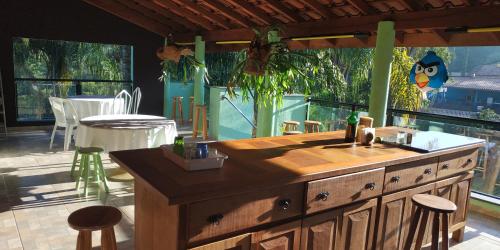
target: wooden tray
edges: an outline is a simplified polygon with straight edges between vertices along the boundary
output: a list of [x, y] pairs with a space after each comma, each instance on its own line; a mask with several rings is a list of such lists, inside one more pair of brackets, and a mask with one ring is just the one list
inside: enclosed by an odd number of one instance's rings
[[218, 169], [223, 167], [224, 160], [228, 158], [228, 156], [219, 152], [214, 157], [213, 155], [203, 159], [186, 159], [180, 156], [173, 152], [173, 145], [163, 145], [159, 147], [161, 148], [165, 157], [172, 161], [177, 165], [181, 167], [187, 171], [194, 171], [212, 169]]

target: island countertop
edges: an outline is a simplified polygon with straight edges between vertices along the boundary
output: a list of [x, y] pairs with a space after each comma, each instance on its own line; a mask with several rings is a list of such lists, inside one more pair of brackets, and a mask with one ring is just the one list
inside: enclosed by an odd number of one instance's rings
[[[480, 143], [428, 153], [422, 153], [384, 144], [375, 144], [371, 146], [363, 146], [359, 144], [343, 143], [344, 131], [330, 132], [227, 141], [217, 142], [211, 145], [229, 156], [221, 169], [188, 172], [173, 163], [163, 156], [162, 150], [158, 148], [110, 152], [110, 158], [139, 180], [165, 196], [169, 204], [183, 204], [274, 187], [320, 179], [424, 159], [482, 146]], [[377, 136], [385, 136], [396, 133], [399, 129], [393, 127], [377, 128]]]

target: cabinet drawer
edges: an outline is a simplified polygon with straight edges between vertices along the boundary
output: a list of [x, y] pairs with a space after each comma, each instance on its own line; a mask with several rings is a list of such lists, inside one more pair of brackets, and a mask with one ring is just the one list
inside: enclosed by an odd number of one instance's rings
[[474, 149], [472, 150], [464, 151], [442, 156], [439, 157], [439, 160], [437, 176], [439, 178], [456, 174], [461, 172], [465, 172], [470, 170], [476, 166], [478, 157], [478, 149]]
[[438, 162], [438, 157], [431, 158], [422, 160], [388, 167], [386, 169], [384, 188], [384, 193], [389, 192], [395, 191], [429, 182], [436, 179], [436, 175]]
[[301, 215], [303, 207], [303, 196], [304, 188], [303, 184], [298, 184], [270, 190], [265, 190], [258, 192], [199, 202], [188, 205], [188, 238], [190, 243], [233, 232], [254, 226], [291, 217]]
[[334, 177], [310, 182], [307, 184], [306, 205], [306, 213], [308, 214], [327, 209], [336, 207], [357, 201], [366, 199], [383, 194], [382, 193], [384, 175], [384, 171], [383, 167], [378, 169], [351, 174]]

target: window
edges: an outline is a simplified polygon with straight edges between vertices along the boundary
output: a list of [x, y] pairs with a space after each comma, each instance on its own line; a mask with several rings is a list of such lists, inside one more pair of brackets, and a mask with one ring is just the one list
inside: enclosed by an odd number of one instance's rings
[[52, 120], [53, 116], [48, 100], [49, 96], [67, 97], [77, 95], [108, 96], [113, 96], [123, 89], [132, 89], [133, 76], [132, 67], [132, 46], [126, 45], [104, 44], [40, 39], [24, 38], [13, 38], [14, 72], [16, 91], [17, 121], [37, 121]]

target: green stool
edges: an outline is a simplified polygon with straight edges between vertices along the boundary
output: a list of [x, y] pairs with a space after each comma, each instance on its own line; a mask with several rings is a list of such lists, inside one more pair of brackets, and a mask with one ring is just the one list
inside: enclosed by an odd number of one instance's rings
[[79, 147], [75, 147], [75, 150], [74, 157], [72, 165], [70, 174], [71, 178], [72, 178], [76, 177], [74, 175], [74, 171], [76, 167], [76, 165], [80, 163], [79, 159], [78, 161], [79, 151], [78, 152], [79, 148]]
[[[88, 148], [79, 148], [75, 151], [74, 164], [72, 167], [72, 173], [74, 170], [73, 168], [76, 164], [79, 153], [81, 156], [78, 172], [79, 174], [76, 181], [76, 189], [79, 189], [80, 181], [82, 178], [84, 182], [84, 195], [87, 196], [87, 189], [88, 183], [90, 178], [92, 178], [97, 182], [103, 182], [106, 193], [110, 191], [109, 190], [105, 173], [100, 154], [104, 150], [96, 147], [90, 147]], [[92, 161], [93, 169], [91, 166], [91, 160]]]

